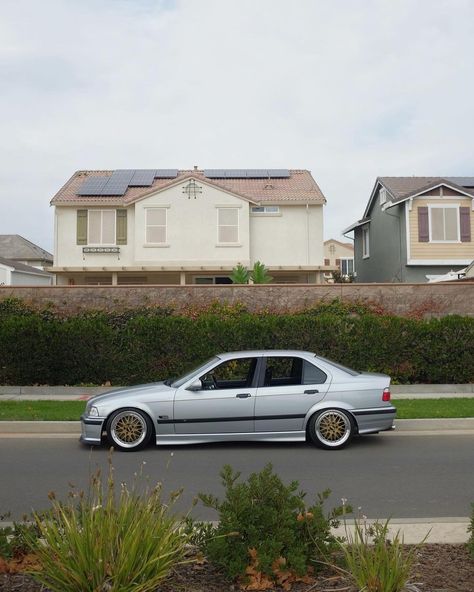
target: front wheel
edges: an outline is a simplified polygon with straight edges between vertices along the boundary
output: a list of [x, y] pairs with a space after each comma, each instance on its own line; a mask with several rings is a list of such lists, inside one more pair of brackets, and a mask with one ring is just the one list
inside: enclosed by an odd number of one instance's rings
[[326, 409], [313, 416], [310, 420], [308, 429], [310, 438], [314, 444], [322, 448], [329, 449], [339, 449], [347, 445], [353, 437], [355, 430], [355, 422], [351, 415], [344, 411], [337, 409]]
[[113, 413], [109, 418], [106, 425], [107, 441], [115, 448], [124, 451], [135, 451], [144, 448], [149, 442], [153, 432], [153, 428], [150, 418], [144, 413], [135, 409], [122, 409]]

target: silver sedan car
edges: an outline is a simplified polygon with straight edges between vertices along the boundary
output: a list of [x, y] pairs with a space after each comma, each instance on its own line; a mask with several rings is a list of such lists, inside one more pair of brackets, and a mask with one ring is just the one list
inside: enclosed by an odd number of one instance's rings
[[200, 443], [222, 441], [310, 441], [322, 448], [337, 450], [348, 444], [354, 435], [373, 433], [393, 429], [396, 410], [390, 402], [390, 377], [383, 374], [358, 372], [309, 352], [264, 350], [227, 353], [218, 355], [178, 379], [118, 389], [91, 398], [82, 417], [82, 443], [99, 445], [105, 437], [114, 448], [125, 451], [140, 450], [152, 440], [160, 445]]

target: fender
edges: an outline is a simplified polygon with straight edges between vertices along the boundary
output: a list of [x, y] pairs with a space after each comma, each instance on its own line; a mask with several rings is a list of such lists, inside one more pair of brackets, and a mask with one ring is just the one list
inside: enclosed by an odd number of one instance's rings
[[344, 402], [340, 401], [335, 401], [323, 399], [311, 407], [306, 414], [303, 425], [304, 430], [306, 430], [308, 422], [314, 413], [327, 409], [339, 409], [344, 410], [349, 412], [353, 418], [357, 427], [357, 421], [356, 417], [352, 413], [354, 407]]

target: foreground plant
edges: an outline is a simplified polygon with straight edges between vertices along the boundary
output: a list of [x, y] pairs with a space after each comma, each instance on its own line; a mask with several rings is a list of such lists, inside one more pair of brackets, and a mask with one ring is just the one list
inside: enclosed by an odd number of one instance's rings
[[268, 464], [261, 472], [251, 474], [247, 481], [238, 483], [240, 474], [227, 465], [220, 471], [226, 498], [222, 501], [212, 495], [199, 494], [199, 498], [206, 506], [217, 510], [220, 524], [195, 537], [195, 541], [199, 542], [208, 558], [223, 568], [227, 576], [233, 578], [238, 577], [247, 589], [268, 589], [275, 584], [283, 585], [288, 589], [292, 582], [311, 573], [313, 569], [312, 559], [316, 556], [324, 559], [337, 545], [336, 540], [331, 533], [331, 527], [338, 524], [337, 518], [342, 512], [342, 508], [336, 508], [326, 516], [323, 510], [323, 505], [329, 494], [329, 490], [319, 494], [316, 502], [308, 508], [305, 503], [305, 493], [298, 491], [298, 482], [294, 481], [286, 486]]
[[346, 544], [340, 543], [347, 568], [347, 572], [359, 589], [364, 592], [388, 592], [417, 591], [418, 589], [415, 585], [409, 583], [410, 573], [419, 548], [424, 542], [426, 538], [419, 544], [406, 549], [403, 538], [398, 531], [390, 541], [388, 538], [389, 520], [383, 523], [377, 521], [369, 526], [365, 518], [356, 518], [354, 525], [354, 533], [349, 532], [346, 524]]
[[[170, 514], [170, 507], [162, 502], [160, 483], [152, 488], [142, 482], [141, 475], [135, 479], [131, 488], [124, 483], [116, 486], [113, 467], [109, 458], [109, 473], [104, 483], [99, 470], [92, 477], [88, 494], [71, 492], [67, 502], [58, 501], [53, 493], [49, 494], [53, 508], [45, 515], [34, 515], [41, 539], [31, 539], [30, 544], [38, 558], [41, 568], [32, 574], [52, 592], [146, 592], [155, 590], [161, 581], [168, 576], [172, 568], [183, 560], [187, 538], [183, 531], [182, 522]], [[173, 494], [170, 501], [172, 505], [178, 494]]]
[[471, 515], [470, 524], [468, 528], [468, 533], [470, 533], [469, 539], [468, 542], [468, 549], [472, 557], [474, 558], [474, 503], [472, 504], [471, 505]]

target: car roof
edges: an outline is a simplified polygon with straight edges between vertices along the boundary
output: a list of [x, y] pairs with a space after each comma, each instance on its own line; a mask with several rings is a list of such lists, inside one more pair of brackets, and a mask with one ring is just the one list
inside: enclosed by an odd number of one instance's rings
[[254, 357], [252, 356], [266, 357], [275, 355], [278, 356], [298, 356], [315, 357], [315, 353], [311, 352], [299, 350], [246, 350], [242, 351], [229, 352], [217, 354], [217, 357], [223, 360], [239, 357]]

